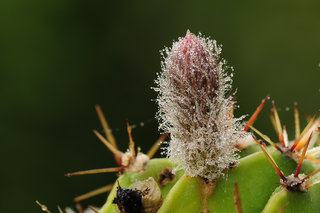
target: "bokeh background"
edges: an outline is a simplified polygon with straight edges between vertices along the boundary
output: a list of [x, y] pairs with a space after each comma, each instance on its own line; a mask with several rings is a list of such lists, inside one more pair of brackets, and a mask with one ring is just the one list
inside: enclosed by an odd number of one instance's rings
[[[143, 151], [147, 151], [158, 137], [157, 121], [153, 118], [158, 108], [155, 103], [156, 93], [150, 89], [154, 84], [156, 73], [160, 71], [160, 57], [159, 50], [171, 45], [172, 41], [185, 34], [187, 28], [196, 33], [201, 32], [223, 44], [223, 56], [235, 69], [234, 86], [237, 90], [237, 101], [240, 106], [235, 115], [251, 114], [263, 98], [268, 94], [275, 100], [282, 120], [289, 130], [289, 136], [293, 138], [293, 103], [297, 101], [301, 110], [301, 125], [305, 124], [304, 113], [315, 113], [320, 106], [320, 12], [320, 1], [280, 1], [274, 0], [264, 1], [115, 1], [61, 0], [48, 1], [38, 0], [2, 0], [0, 4], [0, 99], [1, 181], [0, 200], [1, 212], [41, 212], [40, 208], [34, 204], [36, 199], [45, 204], [55, 213], [57, 206], [73, 206], [73, 197], [115, 181], [115, 174], [102, 174], [68, 178], [63, 175], [68, 172], [96, 168], [111, 167], [115, 165], [112, 155], [94, 135], [92, 129], [102, 130], [94, 110], [95, 104], [100, 104], [105, 113], [122, 150], [126, 150], [128, 143], [125, 120], [136, 126], [133, 130], [133, 138]], [[275, 139], [265, 108], [255, 126]], [[107, 195], [102, 195], [83, 203], [101, 206]], [[267, 108], [272, 107], [269, 101]]]

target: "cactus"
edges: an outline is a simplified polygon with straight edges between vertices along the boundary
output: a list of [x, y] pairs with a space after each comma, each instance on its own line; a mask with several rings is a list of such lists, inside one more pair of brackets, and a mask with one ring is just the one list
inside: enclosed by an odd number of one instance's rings
[[[235, 102], [232, 96], [225, 96], [231, 89], [232, 78], [227, 73], [226, 62], [220, 58], [221, 47], [215, 42], [201, 36], [196, 36], [188, 31], [185, 37], [180, 39], [173, 44], [172, 48], [166, 48], [163, 52], [162, 72], [156, 81], [157, 85], [159, 110], [157, 116], [160, 122], [160, 129], [170, 134], [171, 139], [167, 151], [168, 159], [172, 162], [173, 172], [177, 171], [177, 181], [164, 192], [162, 188], [162, 204], [152, 209], [147, 210], [142, 206], [140, 212], [233, 212], [237, 211], [250, 212], [273, 212], [284, 211], [293, 212], [296, 208], [301, 212], [314, 212], [320, 209], [319, 202], [311, 202], [320, 198], [320, 193], [316, 175], [318, 171], [315, 158], [319, 153], [319, 148], [314, 148], [307, 150], [308, 146], [314, 147], [319, 130], [320, 120], [314, 117], [300, 134], [299, 115], [296, 105], [295, 109], [296, 139], [290, 143], [285, 127], [282, 128], [274, 102], [272, 102], [274, 113], [270, 116], [278, 135], [279, 143], [274, 142], [252, 126], [256, 118], [268, 100], [269, 96], [264, 99], [256, 111], [245, 125], [241, 123], [242, 118], [233, 118], [233, 109]], [[118, 185], [110, 194], [107, 202], [100, 212], [117, 212], [118, 208], [114, 201], [120, 196], [115, 192], [122, 188], [133, 188], [137, 191], [143, 193], [142, 189], [132, 187], [133, 182], [141, 179], [143, 172], [138, 174], [123, 174], [118, 180]], [[234, 205], [235, 200], [233, 195], [235, 182], [241, 203], [240, 207]], [[269, 147], [246, 131], [251, 128], [255, 132], [265, 141], [271, 145]], [[154, 173], [149, 176], [154, 178], [162, 170], [154, 171], [152, 159], [148, 169]], [[135, 177], [128, 183], [128, 176]], [[309, 183], [311, 178], [314, 183]]]
[[[161, 213], [234, 212], [320, 212], [320, 202], [319, 159], [320, 153], [319, 141], [320, 119], [316, 115], [310, 119], [306, 127], [300, 132], [299, 112], [296, 103], [294, 112], [295, 124], [295, 139], [290, 142], [285, 126], [282, 126], [274, 101], [272, 104], [273, 112], [269, 112], [270, 118], [278, 136], [279, 142], [275, 142], [252, 126], [269, 98], [265, 98], [247, 122], [242, 121], [244, 117], [236, 118], [232, 114], [235, 105], [234, 94], [231, 89], [232, 75], [227, 73], [233, 68], [228, 67], [225, 60], [220, 58], [221, 48], [216, 42], [204, 37], [200, 34], [197, 36], [187, 31], [186, 36], [174, 42], [173, 46], [162, 51], [162, 71], [156, 80], [158, 96], [159, 111], [157, 115], [163, 135], [147, 154], [136, 152], [129, 123], [127, 127], [130, 141], [128, 151], [124, 153], [118, 150], [115, 140], [99, 106], [96, 108], [105, 133], [106, 138], [96, 131], [95, 133], [114, 155], [118, 167], [70, 173], [66, 176], [107, 172], [116, 172], [121, 173], [115, 183], [76, 198], [77, 203], [84, 199], [110, 190], [107, 200], [99, 212], [104, 213], [118, 212], [125, 213], [138, 212]], [[159, 146], [160, 141], [164, 141], [167, 134], [171, 135], [169, 145], [166, 149], [168, 158], [151, 159]], [[262, 139], [256, 139], [255, 133]], [[250, 128], [254, 133], [248, 132]]]

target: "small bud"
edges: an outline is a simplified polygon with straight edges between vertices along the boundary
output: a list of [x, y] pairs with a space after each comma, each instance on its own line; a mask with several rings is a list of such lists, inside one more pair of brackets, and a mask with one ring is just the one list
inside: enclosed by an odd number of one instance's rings
[[171, 140], [167, 152], [169, 158], [178, 162], [181, 168], [185, 170], [188, 175], [193, 176], [198, 176], [212, 180], [218, 177], [224, 169], [228, 168], [230, 163], [234, 163], [237, 159], [234, 153], [236, 150], [236, 142], [242, 135], [240, 123], [240, 119], [233, 117], [233, 110], [234, 100], [232, 96], [225, 97], [231, 88], [232, 79], [227, 74], [225, 70], [225, 61], [220, 58], [221, 48], [213, 41], [200, 35], [196, 36], [188, 31], [185, 37], [173, 43], [172, 48], [165, 48], [162, 52], [163, 59], [162, 64], [162, 72], [156, 81], [158, 86], [155, 90], [159, 92], [157, 101], [159, 105], [158, 117], [160, 122], [160, 128], [166, 132], [171, 133]]

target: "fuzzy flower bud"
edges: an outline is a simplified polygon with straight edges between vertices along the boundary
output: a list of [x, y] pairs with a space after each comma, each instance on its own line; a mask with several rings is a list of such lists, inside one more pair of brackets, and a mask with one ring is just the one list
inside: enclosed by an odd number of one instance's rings
[[213, 41], [200, 35], [196, 36], [188, 31], [185, 37], [180, 39], [170, 48], [165, 48], [162, 52], [163, 59], [162, 64], [162, 71], [156, 81], [158, 86], [155, 90], [159, 92], [157, 101], [159, 105], [158, 117], [160, 122], [160, 128], [171, 135], [171, 139], [170, 144], [167, 150], [168, 157], [173, 160], [179, 162], [179, 166], [185, 170], [188, 175], [193, 176], [198, 176], [212, 180], [220, 176], [223, 170], [229, 167], [230, 163], [236, 162], [237, 158], [234, 153], [237, 141], [242, 135], [240, 123], [240, 119], [234, 118], [232, 113], [234, 102], [233, 98], [225, 95], [230, 91], [232, 80], [225, 71], [225, 61], [220, 58], [221, 48]]

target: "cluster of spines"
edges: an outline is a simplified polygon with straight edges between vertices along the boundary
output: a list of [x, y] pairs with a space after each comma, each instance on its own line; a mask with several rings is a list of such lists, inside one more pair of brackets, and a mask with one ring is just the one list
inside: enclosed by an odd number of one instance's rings
[[313, 160], [314, 163], [318, 163], [319, 161], [316, 157], [320, 155], [320, 151], [319, 147], [313, 148], [320, 132], [320, 118], [316, 119], [318, 114], [318, 112], [311, 118], [309, 119], [308, 123], [301, 133], [300, 126], [299, 111], [296, 102], [294, 109], [295, 131], [295, 138], [291, 143], [288, 138], [288, 134], [285, 125], [281, 127], [281, 123], [274, 101], [272, 101], [273, 113], [269, 110], [269, 115], [272, 123], [277, 134], [279, 139], [280, 145], [274, 142], [267, 136], [252, 126], [252, 123], [247, 123], [246, 127], [250, 128], [265, 141], [283, 154], [289, 156], [298, 163], [301, 157], [301, 150], [307, 143], [310, 136], [310, 140], [311, 140], [310, 145], [311, 148], [307, 151], [306, 158]]
[[[129, 149], [124, 153], [119, 150], [115, 139], [104, 115], [99, 105], [97, 105], [96, 108], [97, 113], [105, 134], [106, 138], [97, 131], [93, 130], [94, 133], [98, 138], [113, 154], [118, 167], [97, 169], [68, 173], [65, 175], [68, 177], [79, 175], [96, 174], [100, 173], [119, 172], [121, 173], [130, 171], [141, 172], [136, 169], [144, 170], [142, 163], [143, 164], [147, 160], [152, 158], [159, 148], [161, 144], [166, 138], [168, 134], [163, 134], [154, 144], [147, 153], [146, 155], [140, 152], [136, 153], [135, 148], [135, 144], [132, 137], [132, 132], [131, 127], [127, 121], [127, 130], [129, 137]], [[78, 206], [81, 206], [81, 201], [85, 200], [92, 197], [111, 191], [114, 186], [112, 183], [103, 187], [94, 190], [82, 195], [75, 197], [74, 200]], [[138, 168], [134, 165], [139, 165], [139, 168]], [[94, 208], [89, 206], [88, 208]]]
[[[318, 112], [312, 117], [314, 118], [309, 119], [308, 123], [302, 132], [300, 132], [300, 127], [299, 112], [297, 104], [295, 103], [294, 111], [295, 129], [295, 137], [294, 141], [290, 143], [288, 137], [285, 125], [282, 128], [280, 120], [274, 101], [272, 101], [273, 115], [269, 110], [269, 115], [272, 123], [275, 129], [279, 139], [280, 145], [279, 145], [274, 142], [267, 136], [263, 134], [252, 126], [258, 115], [269, 98], [268, 95], [262, 102], [253, 115], [249, 120], [245, 126], [244, 131], [246, 131], [250, 128], [273, 147], [280, 152], [285, 155], [291, 158], [297, 162], [297, 167], [295, 172], [291, 175], [286, 177], [282, 171], [277, 165], [268, 151], [265, 143], [261, 140], [257, 140], [255, 136], [252, 135], [252, 137], [257, 144], [261, 149], [268, 159], [272, 165], [275, 171], [281, 179], [280, 185], [291, 191], [308, 191], [306, 189], [319, 181], [313, 183], [305, 184], [306, 181], [320, 172], [320, 169], [315, 170], [310, 174], [302, 178], [299, 176], [300, 172], [304, 159], [307, 158], [311, 160], [315, 163], [317, 163], [318, 159], [316, 159], [320, 154], [319, 146], [308, 150], [308, 147], [313, 147], [317, 137], [318, 137], [320, 130], [320, 118], [316, 119]], [[312, 138], [314, 138], [313, 142], [310, 146], [310, 142]], [[301, 154], [300, 151], [304, 146], [304, 149]]]

